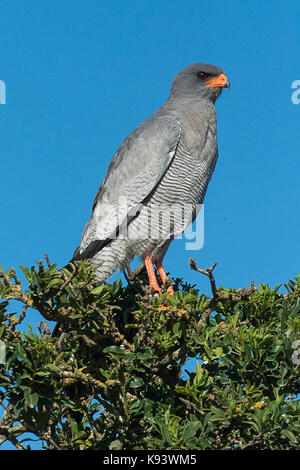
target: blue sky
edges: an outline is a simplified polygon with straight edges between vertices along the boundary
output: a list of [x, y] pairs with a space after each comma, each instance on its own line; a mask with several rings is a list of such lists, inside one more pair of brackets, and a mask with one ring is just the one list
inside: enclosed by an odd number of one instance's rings
[[92, 201], [112, 156], [126, 135], [160, 106], [167, 97], [173, 76], [187, 64], [199, 61], [217, 64], [223, 67], [231, 82], [231, 92], [225, 91], [217, 103], [219, 146], [219, 160], [205, 200], [205, 242], [202, 251], [185, 251], [183, 241], [174, 241], [165, 259], [165, 268], [174, 276], [183, 276], [206, 291], [207, 281], [189, 270], [188, 257], [192, 255], [203, 268], [218, 260], [216, 279], [224, 286], [239, 287], [248, 285], [251, 279], [275, 285], [295, 276], [299, 268], [299, 212], [296, 207], [299, 197], [299, 138], [300, 106], [291, 102], [291, 82], [300, 78], [299, 33], [300, 5], [293, 1], [243, 2], [230, 0], [214, 2], [194, 1], [115, 1], [111, 4], [92, 0], [44, 2], [33, 0], [25, 2], [5, 1], [1, 3], [0, 35], [1, 53], [0, 79], [6, 82], [6, 105], [0, 105], [2, 186], [1, 209], [2, 219], [0, 263], [6, 267], [32, 264], [47, 252], [51, 260], [60, 266], [68, 261], [80, 239], [83, 228], [90, 215]]
[[217, 102], [219, 158], [205, 201], [205, 244], [201, 251], [185, 251], [183, 241], [174, 241], [165, 258], [165, 269], [175, 277], [182, 277], [209, 294], [208, 280], [189, 270], [188, 259], [192, 255], [202, 268], [218, 262], [215, 274], [217, 283], [227, 287], [245, 287], [253, 280], [274, 286], [296, 276], [299, 269], [299, 140], [300, 106], [292, 103], [292, 82], [300, 79], [300, 37], [299, 26], [300, 4], [292, 0], [245, 1], [119, 0], [104, 2], [93, 0], [78, 1], [7, 0], [1, 2], [0, 33], [0, 79], [6, 83], [6, 104], [0, 105], [1, 201], [0, 263], [6, 268], [22, 265], [31, 266], [47, 252], [51, 261], [63, 266], [70, 258], [81, 237], [83, 227], [90, 216], [92, 202], [111, 158], [124, 138], [143, 120], [153, 113], [167, 98], [173, 77], [183, 67], [194, 62], [206, 62], [219, 65], [224, 69], [231, 83], [231, 92], [225, 91]]

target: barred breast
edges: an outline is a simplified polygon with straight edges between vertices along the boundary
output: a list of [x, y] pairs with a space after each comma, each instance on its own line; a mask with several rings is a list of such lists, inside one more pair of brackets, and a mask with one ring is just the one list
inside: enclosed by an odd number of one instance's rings
[[165, 176], [147, 203], [142, 208], [139, 215], [130, 225], [128, 229], [128, 239], [127, 252], [130, 257], [136, 256], [143, 257], [149, 253], [153, 259], [162, 259], [162, 252], [166, 250], [171, 240], [184, 231], [194, 218], [197, 204], [202, 204], [203, 200], [217, 160], [217, 152], [216, 129], [215, 125], [212, 121], [208, 126], [206, 142], [211, 152], [206, 152], [206, 147], [202, 150], [201, 155], [193, 154], [186, 144], [184, 133], [177, 149], [175, 157]]

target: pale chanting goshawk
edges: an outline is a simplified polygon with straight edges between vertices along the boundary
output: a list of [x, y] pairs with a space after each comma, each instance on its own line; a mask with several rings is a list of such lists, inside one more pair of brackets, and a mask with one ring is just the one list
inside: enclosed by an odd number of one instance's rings
[[101, 283], [110, 277], [116, 269], [125, 270], [134, 256], [144, 260], [151, 287], [156, 291], [161, 292], [154, 270], [155, 263], [162, 283], [166, 282], [167, 277], [162, 265], [163, 258], [172, 240], [183, 232], [196, 216], [198, 206], [202, 203], [218, 157], [215, 102], [224, 87], [229, 88], [229, 83], [222, 69], [217, 66], [200, 63], [196, 63], [186, 67], [175, 76], [168, 99], [153, 115], [144, 121], [131, 133], [125, 139], [113, 157], [93, 203], [92, 214], [84, 230], [80, 244], [75, 251], [71, 262], [87, 258], [95, 267], [96, 279]]

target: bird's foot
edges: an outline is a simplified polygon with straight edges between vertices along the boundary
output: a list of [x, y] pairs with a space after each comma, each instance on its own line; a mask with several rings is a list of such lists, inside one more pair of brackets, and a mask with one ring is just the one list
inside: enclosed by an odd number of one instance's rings
[[[163, 283], [163, 284], [170, 283], [171, 283], [170, 279], [168, 278], [164, 269], [161, 263], [159, 262], [157, 262], [156, 265], [159, 275]], [[167, 291], [170, 295], [174, 295], [174, 291], [172, 287], [170, 286], [167, 287]]]
[[167, 289], [167, 291], [170, 295], [174, 295], [174, 291], [172, 287], [170, 285]]

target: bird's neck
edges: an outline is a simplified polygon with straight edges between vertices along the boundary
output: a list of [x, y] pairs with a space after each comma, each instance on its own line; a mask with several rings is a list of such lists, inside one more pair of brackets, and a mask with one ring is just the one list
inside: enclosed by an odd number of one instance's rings
[[179, 118], [193, 115], [194, 118], [205, 119], [216, 119], [216, 113], [215, 109], [214, 102], [209, 99], [195, 98], [195, 96], [191, 97], [173, 97], [171, 94], [168, 99], [162, 107], [158, 111], [159, 114], [164, 114], [169, 113], [175, 115]]

